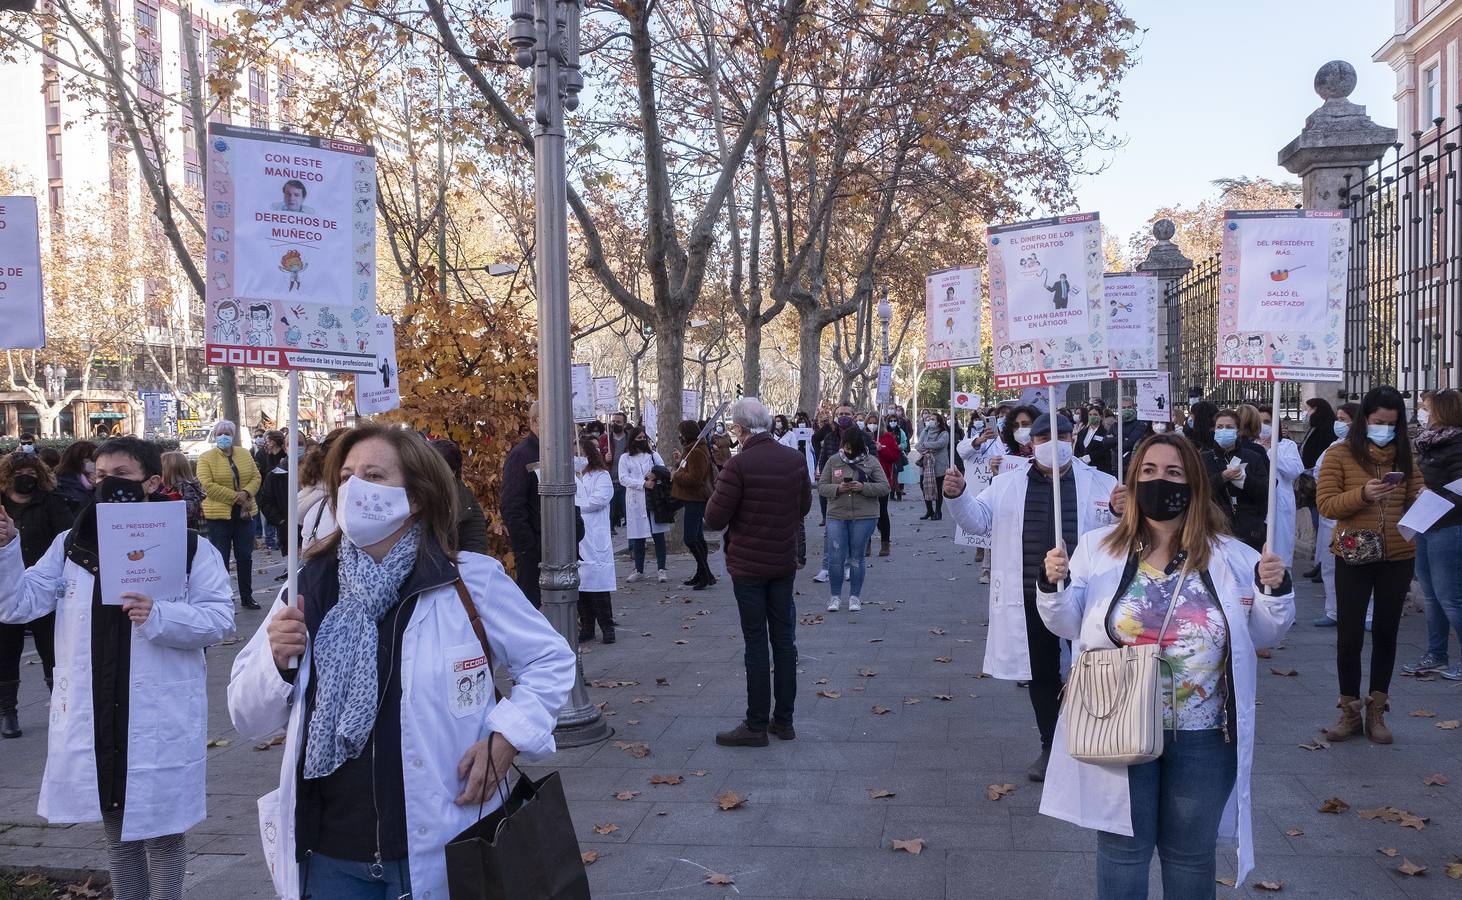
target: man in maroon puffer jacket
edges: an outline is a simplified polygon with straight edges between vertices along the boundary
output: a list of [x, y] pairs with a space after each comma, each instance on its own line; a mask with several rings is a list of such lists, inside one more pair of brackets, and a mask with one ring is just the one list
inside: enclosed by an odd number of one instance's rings
[[[746, 719], [733, 730], [717, 734], [716, 743], [727, 746], [767, 746], [769, 732], [785, 740], [794, 739], [793, 710], [796, 688], [795, 610], [793, 600], [796, 567], [796, 535], [812, 503], [805, 458], [799, 452], [779, 444], [770, 433], [771, 415], [758, 398], [746, 397], [732, 407], [732, 429], [741, 449], [722, 469], [706, 509], [704, 526], [709, 530], [725, 529], [726, 562], [739, 608], [745, 645], [748, 703]], [[776, 682], [773, 687], [770, 666], [775, 661]], [[775, 712], [771, 714], [771, 695], [775, 693]]]

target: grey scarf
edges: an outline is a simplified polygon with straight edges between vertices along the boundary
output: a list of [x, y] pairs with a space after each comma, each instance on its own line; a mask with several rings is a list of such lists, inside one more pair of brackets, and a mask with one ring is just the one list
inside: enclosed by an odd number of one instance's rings
[[378, 706], [378, 670], [379, 622], [398, 599], [400, 590], [415, 564], [420, 537], [419, 525], [407, 531], [379, 564], [342, 536], [338, 552], [339, 599], [333, 608], [326, 614], [314, 639], [312, 654], [316, 680], [314, 709], [309, 724], [304, 763], [304, 778], [327, 777], [349, 759], [360, 756], [373, 729]]

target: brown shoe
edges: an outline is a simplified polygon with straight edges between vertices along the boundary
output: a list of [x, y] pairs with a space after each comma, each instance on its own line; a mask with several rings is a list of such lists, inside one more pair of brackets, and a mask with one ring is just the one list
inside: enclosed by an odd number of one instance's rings
[[1384, 712], [1389, 709], [1387, 694], [1374, 690], [1366, 700], [1365, 731], [1371, 741], [1380, 744], [1393, 744], [1393, 734], [1386, 724], [1383, 717]]
[[775, 736], [782, 740], [787, 741], [795, 740], [796, 736], [795, 730], [793, 726], [790, 722], [784, 725], [774, 722], [770, 722], [767, 729], [768, 734]]
[[890, 556], [890, 542], [884, 539], [881, 543], [879, 554], [880, 557], [886, 557]]
[[718, 745], [738, 747], [764, 747], [768, 746], [767, 730], [754, 730], [743, 720], [733, 730], [717, 733], [715, 740]]
[[1362, 715], [1363, 701], [1355, 697], [1342, 695], [1337, 705], [1341, 710], [1340, 718], [1334, 726], [1325, 730], [1324, 734], [1329, 741], [1338, 742], [1363, 733]]

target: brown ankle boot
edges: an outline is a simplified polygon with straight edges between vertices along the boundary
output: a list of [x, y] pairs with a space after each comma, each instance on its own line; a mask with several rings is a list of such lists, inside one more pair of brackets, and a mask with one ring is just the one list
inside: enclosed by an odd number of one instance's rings
[[1342, 695], [1337, 705], [1341, 710], [1341, 715], [1336, 724], [1324, 732], [1325, 736], [1329, 741], [1336, 742], [1343, 741], [1353, 736], [1362, 734], [1362, 715], [1363, 701], [1353, 696]]
[[1392, 744], [1393, 736], [1391, 731], [1386, 724], [1383, 717], [1384, 712], [1389, 709], [1387, 694], [1373, 690], [1366, 702], [1365, 731], [1371, 741], [1380, 744]]
[[889, 540], [882, 540], [879, 553], [879, 557], [888, 557], [891, 553]]

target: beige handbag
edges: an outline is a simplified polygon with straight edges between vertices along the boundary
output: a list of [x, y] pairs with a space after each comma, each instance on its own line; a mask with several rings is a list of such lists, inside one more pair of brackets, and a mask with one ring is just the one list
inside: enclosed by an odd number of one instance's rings
[[1170, 665], [1160, 656], [1161, 643], [1172, 617], [1185, 573], [1176, 584], [1156, 643], [1082, 652], [1074, 662], [1066, 685], [1062, 713], [1066, 723], [1067, 747], [1070, 756], [1078, 761], [1101, 765], [1137, 765], [1160, 758], [1163, 750], [1163, 705], [1161, 691], [1161, 666], [1168, 666], [1170, 689], [1173, 679]]

